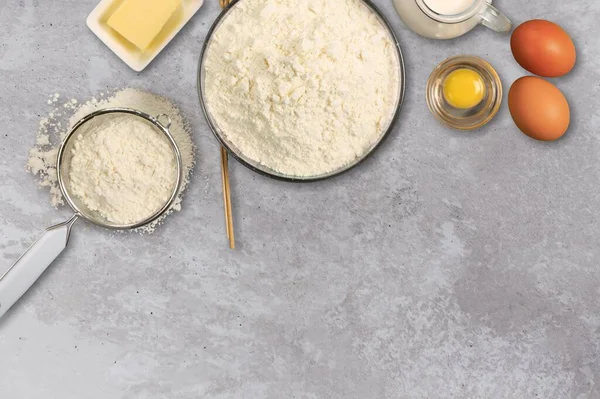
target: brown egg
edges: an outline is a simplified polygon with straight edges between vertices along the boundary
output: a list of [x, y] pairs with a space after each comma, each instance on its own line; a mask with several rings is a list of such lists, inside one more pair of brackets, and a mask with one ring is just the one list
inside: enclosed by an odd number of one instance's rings
[[570, 110], [568, 102], [560, 90], [550, 82], [537, 77], [527, 76], [519, 79], [513, 83], [508, 95], [508, 104], [511, 115], [515, 123], [522, 132], [536, 140], [549, 141], [556, 140], [563, 136], [569, 127], [570, 119]]
[[557, 77], [565, 75], [572, 70], [576, 62], [576, 52], [574, 44], [570, 36], [558, 25], [549, 21], [543, 20], [532, 20], [522, 24], [515, 29], [511, 37], [511, 48], [515, 59], [523, 68], [532, 73], [540, 76], [549, 77]]

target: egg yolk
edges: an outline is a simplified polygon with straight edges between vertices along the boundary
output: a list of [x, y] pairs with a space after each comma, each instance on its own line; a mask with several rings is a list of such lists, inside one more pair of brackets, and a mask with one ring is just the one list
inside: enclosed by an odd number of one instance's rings
[[445, 79], [443, 85], [443, 94], [446, 101], [452, 106], [459, 109], [467, 109], [475, 107], [483, 100], [485, 91], [485, 85], [482, 77], [476, 72], [470, 69], [457, 69], [449, 74]]

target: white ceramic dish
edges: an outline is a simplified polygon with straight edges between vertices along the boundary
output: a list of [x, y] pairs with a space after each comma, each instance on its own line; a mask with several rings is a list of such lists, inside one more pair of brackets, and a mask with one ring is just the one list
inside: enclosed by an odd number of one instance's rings
[[123, 38], [106, 24], [107, 20], [123, 1], [121, 0], [102, 0], [90, 14], [87, 19], [87, 25], [93, 33], [133, 70], [139, 72], [146, 68], [152, 61], [168, 44], [202, 6], [204, 0], [182, 0], [181, 10], [175, 19], [169, 22], [165, 28], [164, 33], [159, 34], [159, 39], [147, 51], [142, 52]]

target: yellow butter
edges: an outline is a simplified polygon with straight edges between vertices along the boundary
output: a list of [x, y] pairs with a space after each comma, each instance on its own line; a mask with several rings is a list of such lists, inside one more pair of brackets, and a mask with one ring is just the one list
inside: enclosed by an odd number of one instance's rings
[[181, 0], [125, 0], [121, 5], [109, 18], [107, 22], [109, 26], [142, 51], [147, 49], [161, 31], [180, 5]]

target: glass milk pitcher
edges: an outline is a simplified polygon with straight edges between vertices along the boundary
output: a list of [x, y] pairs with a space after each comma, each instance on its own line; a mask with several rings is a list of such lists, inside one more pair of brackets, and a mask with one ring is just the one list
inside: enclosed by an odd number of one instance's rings
[[413, 31], [423, 36], [434, 39], [449, 39], [458, 37], [468, 32], [480, 23], [493, 30], [502, 33], [509, 33], [512, 28], [512, 23], [507, 17], [491, 5], [492, 0], [393, 0], [396, 10], [405, 24]]

